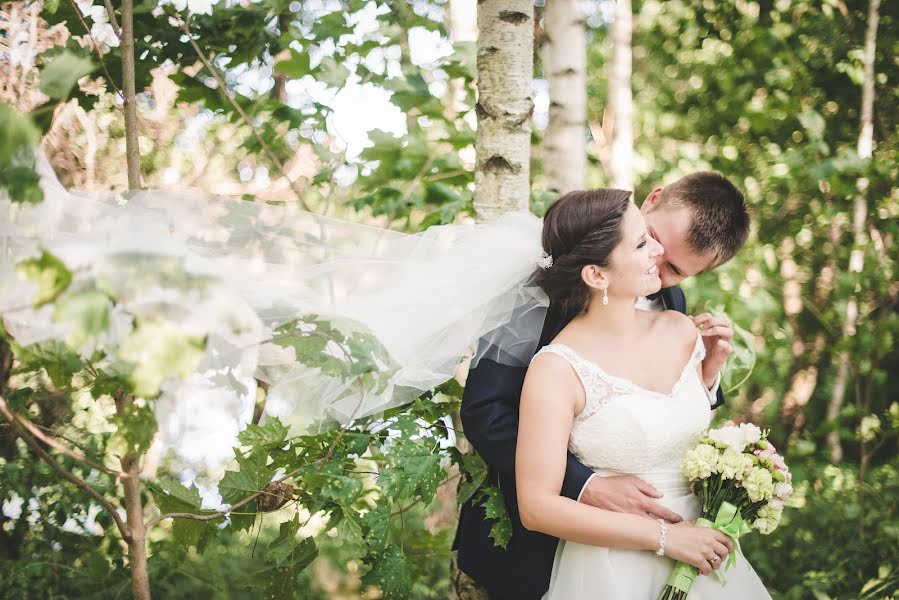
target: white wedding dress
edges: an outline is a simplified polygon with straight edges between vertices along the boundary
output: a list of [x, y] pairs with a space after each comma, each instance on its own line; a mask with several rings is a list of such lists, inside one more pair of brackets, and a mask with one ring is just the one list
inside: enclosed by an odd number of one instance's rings
[[[645, 389], [628, 380], [608, 374], [597, 365], [582, 358], [564, 344], [550, 344], [539, 351], [557, 354], [569, 362], [581, 380], [586, 393], [586, 405], [572, 427], [569, 442], [570, 451], [600, 476], [632, 474], [653, 485], [665, 495], [658, 502], [686, 519], [698, 518], [701, 507], [697, 498], [692, 494], [680, 468], [685, 453], [696, 444], [709, 423], [711, 411], [708, 394], [697, 373], [696, 365], [705, 356], [702, 341], [698, 335], [695, 349], [670, 393], [665, 394]], [[624, 550], [592, 546], [561, 540], [556, 551], [550, 585], [543, 600], [656, 600], [676, 562], [649, 551]], [[771, 597], [745, 558], [738, 557], [736, 565], [724, 572], [727, 582], [724, 586], [710, 576], [698, 575], [689, 595], [690, 600], [757, 600]]]

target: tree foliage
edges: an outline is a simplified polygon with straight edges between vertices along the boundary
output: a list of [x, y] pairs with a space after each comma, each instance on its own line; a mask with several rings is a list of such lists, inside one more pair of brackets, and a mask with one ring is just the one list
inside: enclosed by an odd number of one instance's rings
[[[896, 3], [883, 3], [875, 61], [874, 153], [870, 159], [858, 157], [861, 63], [868, 2], [644, 2], [634, 2], [633, 74], [637, 197], [693, 169], [713, 168], [742, 184], [757, 224], [745, 249], [731, 263], [686, 285], [693, 307], [726, 311], [739, 327], [737, 355], [724, 381], [730, 391], [725, 417], [764, 423], [793, 468], [799, 506], [770, 539], [746, 546], [748, 556], [778, 598], [890, 597], [899, 588], [897, 519], [899, 406], [892, 394], [899, 371], [894, 346], [899, 330], [895, 243], [899, 213], [896, 131]], [[472, 211], [475, 44], [461, 43], [432, 65], [417, 61], [409, 38], [415, 30], [447, 38], [442, 2], [345, 1], [319, 4], [266, 0], [252, 3], [138, 2], [135, 13], [143, 175], [150, 182], [161, 181], [170, 168], [185, 176], [191, 167], [153, 118], [154, 107], [171, 106], [172, 129], [187, 129], [187, 115], [208, 120], [204, 133], [219, 156], [218, 174], [238, 182], [265, 172], [282, 185], [275, 200], [413, 230], [466, 217]], [[278, 419], [256, 420], [240, 433], [233, 460], [215, 486], [160, 470], [143, 478], [151, 586], [156, 596], [319, 597], [378, 589], [387, 597], [444, 598], [456, 503], [446, 501], [446, 490], [458, 486], [458, 501], [476, 498], [496, 521], [492, 537], [502, 546], [510, 534], [502, 495], [485, 485], [486, 465], [452, 446], [457, 436], [448, 417], [458, 406], [462, 388], [453, 382], [385, 415], [297, 435]], [[70, 326], [65, 340], [25, 346], [2, 332], [2, 397], [22, 428], [64, 468], [116, 506], [122, 499], [120, 456], [148, 453], [156, 433], [155, 400], [166, 377], [188, 372], [208, 347], [203, 335], [186, 335], [164, 318], [140, 316], [112, 351], [78, 352], [110, 331], [124, 304], [113, 287], [73, 275], [61, 257], [40, 252], [12, 268], [37, 291], [32, 300]], [[65, 481], [10, 427], [0, 429], [3, 509], [0, 518], [0, 587], [4, 596], [121, 597], [128, 595], [129, 566], [113, 516], [94, 498]], [[102, 6], [45, 1], [40, 27], [61, 26], [69, 35], [33, 56], [35, 67], [0, 107], [0, 186], [13, 207], [42, 201], [32, 148], [74, 123], [59, 124], [64, 114], [80, 115], [121, 137], [121, 63], [114, 22]], [[277, 343], [338, 378], [378, 378], [379, 348], [364, 332], [348, 332], [314, 315], [304, 315], [278, 332]], [[318, 85], [331, 94], [353, 82], [377, 85], [406, 116], [406, 134], [398, 138], [374, 128], [370, 147], [351, 157], [329, 123], [334, 109], [292, 87]], [[609, 38], [602, 2], [589, 3], [588, 95], [591, 132], [602, 130]], [[826, 417], [840, 351], [852, 357], [847, 400], [836, 420]], [[854, 200], [861, 193], [867, 200], [862, 270], [850, 270]], [[605, 185], [599, 140], [592, 140], [590, 182]], [[844, 461], [831, 465], [826, 439], [836, 430], [845, 449]], [[850, 298], [860, 307], [855, 335], [841, 335]], [[354, 361], [339, 361], [324, 349], [323, 338], [344, 346]], [[95, 155], [123, 166], [122, 152], [112, 144]], [[447, 99], [446, 88], [455, 79], [465, 92], [461, 105]], [[185, 287], [206, 285], [158, 264]], [[88, 166], [86, 143], [69, 146]], [[164, 79], [176, 97], [168, 102], [158, 85]], [[223, 511], [203, 499], [220, 495]], [[205, 520], [159, 516], [190, 513]]]

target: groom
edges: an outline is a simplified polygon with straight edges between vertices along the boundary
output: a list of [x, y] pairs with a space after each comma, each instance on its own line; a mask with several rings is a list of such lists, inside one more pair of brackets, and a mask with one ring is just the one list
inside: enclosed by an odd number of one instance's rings
[[[460, 600], [527, 600], [540, 598], [548, 587], [558, 539], [525, 529], [520, 521], [515, 490], [515, 452], [518, 423], [518, 407], [526, 370], [483, 359], [468, 375], [461, 411], [465, 436], [489, 465], [489, 483], [502, 490], [514, 531], [506, 550], [495, 546], [489, 534], [493, 522], [486, 519], [484, 508], [467, 503], [462, 508], [454, 547], [458, 566], [453, 575]], [[659, 294], [637, 301], [648, 310], [675, 310], [686, 313], [685, 295], [677, 284], [685, 278], [708, 271], [731, 259], [748, 237], [749, 218], [741, 192], [723, 176], [709, 172], [699, 172], [687, 176], [666, 187], [653, 190], [641, 207], [649, 232], [665, 249], [658, 259], [658, 272], [663, 286]], [[682, 517], [657, 504], [658, 492], [650, 485], [632, 476], [598, 477], [569, 453], [561, 494], [575, 500], [607, 510], [651, 516], [678, 523]], [[733, 332], [728, 318], [703, 314], [693, 319], [701, 327], [706, 350], [702, 376], [712, 397], [717, 397], [713, 409], [724, 403], [719, 387], [720, 370], [731, 351]], [[538, 348], [548, 344], [565, 325], [550, 305]]]

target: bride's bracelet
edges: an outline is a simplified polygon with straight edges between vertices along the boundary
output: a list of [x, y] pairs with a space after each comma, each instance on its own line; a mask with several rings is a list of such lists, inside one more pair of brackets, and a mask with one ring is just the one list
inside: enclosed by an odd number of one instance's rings
[[660, 518], [656, 520], [660, 523], [660, 532], [658, 548], [655, 553], [660, 557], [665, 555], [665, 547], [667, 539], [668, 530], [669, 526], [667, 522]]

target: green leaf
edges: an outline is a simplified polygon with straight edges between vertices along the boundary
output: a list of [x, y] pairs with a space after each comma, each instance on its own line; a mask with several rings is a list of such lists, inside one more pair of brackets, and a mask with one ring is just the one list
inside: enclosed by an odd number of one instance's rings
[[105, 330], [109, 324], [109, 315], [112, 304], [111, 300], [106, 294], [95, 289], [85, 289], [62, 297], [57, 303], [54, 313], [54, 320], [69, 323], [71, 328], [65, 342], [72, 348], [78, 348], [95, 335]]
[[47, 11], [51, 14], [55, 14], [59, 7], [60, 0], [45, 0], [43, 7]]
[[135, 328], [123, 342], [120, 348], [120, 355], [123, 360], [133, 363], [134, 367], [129, 378], [133, 385], [135, 394], [144, 397], [155, 397], [159, 392], [159, 387], [166, 378], [172, 375], [186, 377], [193, 372], [205, 354], [205, 339], [181, 333], [169, 322], [157, 317], [138, 320]]
[[332, 87], [343, 87], [350, 73], [348, 69], [332, 57], [325, 57], [315, 71], [314, 75], [316, 79], [323, 82]]
[[460, 504], [464, 504], [474, 495], [487, 479], [488, 471], [486, 464], [481, 457], [475, 454], [462, 455], [461, 471], [464, 477], [458, 488], [457, 500]]
[[43, 192], [39, 185], [40, 181], [39, 177], [32, 167], [25, 166], [8, 167], [5, 171], [0, 172], [0, 179], [7, 188], [10, 198], [13, 202], [34, 203], [40, 203], [43, 199]]
[[[211, 514], [215, 511], [205, 511], [200, 508], [202, 500], [196, 487], [192, 485], [189, 489], [172, 477], [164, 476], [153, 482], [146, 482], [147, 487], [152, 491], [154, 502], [162, 513], [175, 513], [180, 512], [196, 514]], [[224, 517], [205, 521], [200, 521], [188, 519], [174, 519], [172, 524], [173, 536], [176, 541], [186, 546], [194, 546], [201, 549], [217, 530], [217, 526], [224, 521]]]
[[62, 100], [66, 99], [80, 78], [91, 73], [95, 67], [91, 60], [77, 55], [68, 50], [66, 50], [57, 56], [41, 70], [39, 89], [50, 98]]
[[235, 450], [237, 463], [239, 467], [239, 471], [227, 471], [219, 484], [219, 490], [224, 502], [234, 503], [246, 496], [264, 489], [271, 481], [274, 471], [267, 463], [268, 456], [263, 452], [254, 451], [245, 457]]
[[30, 372], [44, 369], [56, 388], [65, 388], [70, 386], [73, 375], [83, 370], [84, 366], [80, 356], [60, 342], [53, 340], [24, 347], [12, 343], [15, 358], [19, 361], [20, 367], [15, 372]]
[[392, 496], [399, 498], [413, 498], [417, 496], [428, 502], [434, 497], [437, 489], [446, 477], [446, 472], [441, 463], [441, 456], [436, 450], [432, 453], [431, 448], [434, 444], [432, 440], [424, 440], [420, 442], [410, 442], [399, 444], [390, 451], [390, 466], [384, 469], [379, 479], [379, 484]]
[[338, 530], [343, 540], [352, 543], [357, 543], [363, 541], [363, 522], [358, 513], [352, 506], [348, 506], [344, 503], [340, 503], [341, 518], [338, 523]]
[[111, 452], [122, 454], [135, 448], [140, 454], [148, 449], [157, 430], [157, 424], [155, 416], [149, 407], [130, 404], [121, 412], [116, 414], [113, 420], [117, 427], [117, 431], [110, 440], [107, 450]]
[[485, 497], [484, 505], [485, 513], [488, 519], [495, 519], [496, 521], [491, 528], [489, 535], [494, 541], [495, 545], [505, 549], [512, 536], [512, 527], [510, 518], [509, 518], [502, 492], [497, 488], [492, 486], [488, 486], [481, 489]]
[[[40, 137], [40, 132], [30, 118], [21, 114], [6, 103], [0, 102], [0, 171], [4, 171], [21, 152], [33, 149], [38, 144]], [[10, 185], [8, 172], [3, 172], [3, 179], [0, 183], [4, 187]]]
[[155, 482], [148, 482], [147, 485], [153, 493], [155, 503], [163, 513], [178, 512], [199, 512], [202, 500], [198, 490], [193, 484], [189, 489], [179, 481], [170, 476], [159, 477]]
[[291, 48], [290, 51], [290, 58], [283, 60], [277, 62], [274, 67], [276, 71], [280, 72], [292, 78], [298, 78], [311, 73], [310, 58], [308, 52], [300, 52]]
[[222, 522], [223, 518], [202, 521], [187, 519], [175, 519], [172, 526], [173, 539], [186, 547], [193, 546], [201, 550], [214, 535], [217, 530], [217, 524]]
[[373, 550], [379, 550], [384, 547], [389, 529], [391, 518], [390, 506], [384, 503], [380, 503], [362, 517], [362, 530], [366, 544]]
[[38, 291], [34, 301], [34, 306], [37, 307], [53, 300], [67, 288], [71, 282], [72, 274], [62, 261], [47, 251], [43, 251], [39, 258], [26, 259], [18, 264], [16, 269], [18, 274], [25, 279], [34, 283], [38, 286]]
[[279, 536], [269, 544], [268, 551], [268, 556], [272, 558], [279, 567], [284, 565], [296, 551], [298, 545], [296, 540], [296, 536], [300, 526], [298, 516], [295, 516], [289, 521], [280, 524]]
[[259, 447], [272, 446], [283, 446], [289, 429], [276, 417], [267, 417], [265, 425], [251, 424], [243, 431], [238, 436], [240, 443], [247, 446]]
[[477, 44], [474, 42], [457, 42], [453, 44], [453, 51], [450, 62], [442, 67], [449, 77], [454, 78], [461, 77], [467, 79], [475, 79], [477, 74]]
[[372, 568], [362, 579], [363, 583], [377, 586], [382, 590], [384, 598], [399, 599], [410, 597], [412, 589], [412, 576], [408, 560], [401, 549], [392, 545], [383, 551], [370, 555], [370, 561]]
[[312, 472], [307, 474], [303, 477], [303, 481], [310, 490], [315, 489], [318, 495], [338, 502], [345, 501], [353, 502], [362, 493], [363, 489], [362, 481], [358, 478], [344, 475], [324, 472]]

